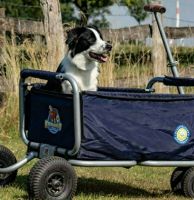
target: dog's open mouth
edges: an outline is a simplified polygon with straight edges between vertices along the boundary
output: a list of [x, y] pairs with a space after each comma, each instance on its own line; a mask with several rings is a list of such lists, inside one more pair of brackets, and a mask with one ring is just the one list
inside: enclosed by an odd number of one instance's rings
[[108, 58], [108, 56], [104, 54], [98, 54], [93, 52], [89, 52], [90, 57], [98, 61], [99, 62], [106, 62]]

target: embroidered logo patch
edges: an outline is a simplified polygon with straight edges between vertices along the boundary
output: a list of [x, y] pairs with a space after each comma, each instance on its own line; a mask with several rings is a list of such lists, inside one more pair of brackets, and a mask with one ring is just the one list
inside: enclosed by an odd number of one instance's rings
[[181, 125], [177, 127], [174, 133], [174, 138], [177, 143], [182, 144], [186, 144], [188, 141], [190, 137], [190, 133], [187, 127], [182, 125]]
[[49, 132], [53, 133], [51, 134], [55, 134], [60, 131], [61, 131], [62, 127], [62, 122], [61, 124], [60, 118], [58, 112], [59, 111], [55, 108], [53, 108], [50, 104], [49, 107], [49, 114], [47, 120], [45, 120], [45, 128], [49, 130]]

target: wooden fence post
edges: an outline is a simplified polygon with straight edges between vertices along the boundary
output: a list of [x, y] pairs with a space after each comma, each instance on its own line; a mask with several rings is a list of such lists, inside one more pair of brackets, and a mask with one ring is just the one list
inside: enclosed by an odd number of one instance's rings
[[[2, 52], [5, 40], [5, 33], [4, 29], [0, 29], [0, 65], [4, 64], [3, 63], [2, 54]], [[4, 27], [5, 19], [5, 8], [0, 8], [0, 26], [3, 27]]]
[[[160, 35], [156, 20], [155, 19], [153, 15], [152, 26], [152, 57], [153, 69], [153, 73], [154, 77], [157, 76], [162, 76], [167, 75], [168, 70], [167, 67], [167, 58], [164, 46]], [[169, 93], [169, 88], [165, 87], [164, 85], [160, 83], [155, 86], [156, 92], [163, 93]], [[159, 13], [157, 13], [161, 21], [162, 21], [162, 15]]]
[[40, 0], [40, 1], [44, 16], [44, 29], [48, 52], [48, 63], [50, 67], [50, 70], [55, 71], [58, 65], [64, 56], [65, 47], [64, 34], [62, 23], [62, 20], [60, 6], [59, 0]]

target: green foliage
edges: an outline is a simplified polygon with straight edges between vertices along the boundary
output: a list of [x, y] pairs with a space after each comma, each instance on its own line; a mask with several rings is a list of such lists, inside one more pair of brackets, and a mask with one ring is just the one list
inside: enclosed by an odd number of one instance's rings
[[141, 21], [145, 20], [148, 15], [148, 13], [144, 11], [144, 5], [150, 2], [148, 1], [150, 0], [121, 0], [121, 3], [126, 6], [128, 7], [129, 12], [131, 16], [135, 18], [139, 25], [141, 22]]
[[74, 15], [75, 11], [74, 6], [73, 8], [73, 4], [69, 3], [61, 3], [61, 11], [63, 23], [69, 23], [73, 22], [71, 23], [75, 22], [74, 23], [78, 21], [78, 18]]
[[184, 64], [185, 66], [192, 65], [194, 64], [194, 48], [192, 47], [177, 47], [172, 49], [173, 55], [176, 61], [177, 60], [180, 64]]
[[[73, 3], [80, 11], [84, 13], [87, 18], [89, 18], [91, 16], [97, 14], [95, 13], [100, 11], [99, 10], [103, 9], [113, 4], [115, 2], [112, 0], [97, 0], [99, 1], [93, 0], [72, 0], [74, 1], [70, 0], [61, 0], [62, 3]], [[106, 10], [103, 11], [107, 12]]]
[[5, 7], [6, 11], [6, 16], [19, 18], [32, 19], [41, 19], [42, 17], [42, 13], [40, 5], [39, 0], [32, 0], [34, 1], [26, 0], [13, 0], [5, 1], [0, 0], [0, 5], [1, 7]]
[[122, 44], [124, 45], [120, 45], [118, 49], [116, 50], [115, 57], [115, 62], [120, 66], [124, 66], [128, 64], [128, 63], [135, 64], [144, 64], [142, 65], [149, 64], [151, 61], [151, 48], [141, 44], [137, 45], [131, 44]]
[[[115, 55], [115, 63], [119, 65], [119, 66], [123, 66], [127, 65], [127, 63], [135, 64], [136, 63], [145, 65], [150, 64], [151, 64], [151, 47], [140, 44], [139, 45], [127, 44], [122, 44], [124, 45], [120, 45], [116, 50]], [[190, 47], [173, 47], [171, 50], [174, 58], [179, 62], [182, 67], [183, 64], [184, 68], [186, 66], [193, 65], [194, 63], [194, 48]]]
[[[114, 4], [115, 3], [120, 3], [128, 7], [129, 12], [131, 16], [135, 18], [139, 24], [148, 16], [148, 13], [144, 11], [143, 6], [147, 3], [151, 0], [101, 0], [95, 1], [97, 0], [61, 0], [62, 5], [71, 5], [71, 15], [69, 15], [66, 11], [67, 15], [63, 17], [63, 21], [67, 21], [69, 20], [68, 16], [73, 16], [73, 13], [75, 13], [75, 7], [74, 9], [73, 4], [79, 12], [84, 13], [82, 14], [86, 17], [81, 19], [80, 24], [86, 24], [89, 20], [89, 23], [92, 19], [93, 24], [97, 25], [96, 26], [105, 28], [109, 27], [109, 23], [105, 17], [105, 14], [110, 14], [108, 7]], [[76, 17], [77, 21], [79, 21], [78, 18], [80, 17]], [[75, 17], [72, 17], [73, 20], [75, 20]], [[62, 10], [62, 15], [63, 15], [63, 11]]]
[[[105, 17], [105, 14], [110, 14], [108, 7], [109, 6], [114, 5], [112, 4], [116, 1], [112, 0], [97, 0], [99, 1], [93, 0], [60, 0], [63, 23], [67, 23], [72, 22], [82, 24], [90, 23], [92, 20], [92, 23], [99, 27], [104, 27], [104, 28], [109, 26], [109, 23]], [[8, 1], [4, 0], [0, 0], [0, 6], [6, 8], [6, 16], [19, 18], [30, 19], [35, 19], [35, 20], [44, 18], [43, 17], [42, 11], [41, 9], [39, 0], [10, 0]]]
[[134, 17], [138, 22], [139, 23], [145, 19], [148, 15], [143, 9], [144, 5], [150, 2], [150, 0], [97, 0], [99, 1], [93, 0], [61, 0], [62, 3], [73, 3], [79, 11], [83, 12], [87, 19], [98, 16], [102, 16], [103, 21], [104, 14], [109, 14], [110, 11], [107, 8], [115, 3], [120, 3], [128, 7], [130, 13], [132, 17]]
[[[78, 10], [81, 14], [85, 16], [84, 18], [82, 17], [81, 21], [78, 23], [83, 24], [85, 24], [92, 21], [96, 26], [101, 27], [108, 27], [109, 25], [109, 24], [105, 17], [105, 14], [110, 14], [108, 7], [109, 6], [113, 5], [115, 1], [113, 0], [97, 0], [99, 1], [93, 0], [61, 0], [62, 5], [68, 4], [71, 5], [71, 8], [74, 9], [74, 14], [76, 9], [78, 9]], [[67, 19], [63, 18], [64, 21]], [[74, 4], [75, 8], [73, 6]], [[78, 16], [77, 19], [79, 18]]]
[[[150, 0], [97, 0], [99, 1], [93, 0], [60, 0], [61, 6], [62, 18], [64, 23], [74, 22], [83, 25], [91, 22], [97, 26], [105, 28], [109, 27], [109, 23], [105, 17], [105, 14], [110, 14], [109, 7], [115, 3], [121, 3], [128, 7], [130, 15], [136, 19], [139, 24], [146, 18], [148, 14], [143, 10], [143, 6]], [[8, 1], [4, 0], [0, 0], [0, 6], [5, 7], [6, 9], [6, 15], [12, 17], [22, 18], [29, 19], [41, 19], [43, 18], [39, 0], [10, 0]]]

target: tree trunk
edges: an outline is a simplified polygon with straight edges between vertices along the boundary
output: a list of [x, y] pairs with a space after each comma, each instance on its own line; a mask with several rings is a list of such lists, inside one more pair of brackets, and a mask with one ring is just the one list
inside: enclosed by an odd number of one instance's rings
[[50, 68], [51, 71], [55, 71], [60, 62], [64, 56], [65, 48], [64, 33], [62, 24], [62, 20], [59, 0], [40, 0], [40, 2], [42, 9], [44, 17], [44, 28], [46, 40], [48, 51], [48, 64]]

